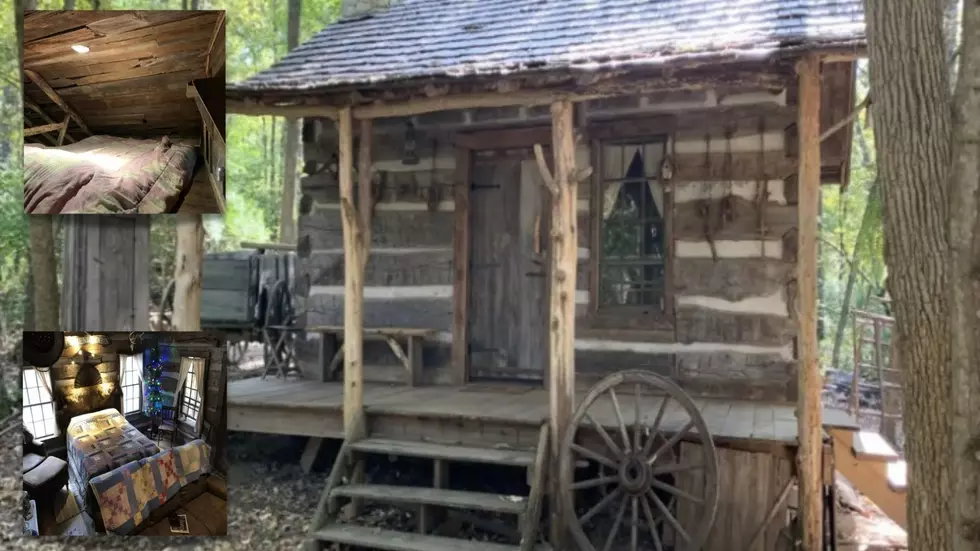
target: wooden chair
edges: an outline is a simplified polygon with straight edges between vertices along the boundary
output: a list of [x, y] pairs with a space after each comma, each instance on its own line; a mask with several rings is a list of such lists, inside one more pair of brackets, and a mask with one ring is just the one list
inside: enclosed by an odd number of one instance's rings
[[169, 434], [169, 439], [171, 448], [175, 445], [177, 430], [177, 408], [170, 406], [164, 406], [161, 411], [160, 416], [154, 419], [154, 428], [155, 440], [159, 445], [160, 439], [162, 434]]

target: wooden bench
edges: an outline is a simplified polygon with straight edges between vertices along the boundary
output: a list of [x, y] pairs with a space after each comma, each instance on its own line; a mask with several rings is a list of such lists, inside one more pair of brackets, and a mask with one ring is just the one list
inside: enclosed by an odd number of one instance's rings
[[[405, 368], [407, 376], [407, 385], [412, 386], [421, 385], [423, 368], [422, 351], [423, 342], [436, 336], [438, 330], [432, 329], [398, 328], [363, 328], [363, 337], [365, 341], [372, 340], [386, 342], [393, 353]], [[344, 332], [343, 326], [314, 326], [305, 328], [307, 332], [320, 333], [326, 339], [334, 340], [334, 352], [325, 374], [326, 380], [332, 380], [343, 358], [343, 347], [339, 342]], [[403, 338], [406, 342], [406, 347], [402, 347], [398, 340]]]

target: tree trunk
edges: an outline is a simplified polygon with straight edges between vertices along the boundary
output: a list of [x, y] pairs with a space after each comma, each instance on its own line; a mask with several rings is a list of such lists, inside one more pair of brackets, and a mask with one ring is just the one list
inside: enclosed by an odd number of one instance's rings
[[75, 0], [65, 0], [64, 3], [64, 10], [73, 10], [75, 6]]
[[174, 273], [174, 305], [172, 331], [196, 331], [200, 329], [202, 267], [204, 248], [204, 230], [201, 216], [193, 214], [176, 214], [176, 263]]
[[878, 192], [878, 180], [874, 179], [868, 193], [868, 197], [862, 219], [852, 252], [847, 281], [842, 299], [840, 318], [837, 327], [832, 356], [832, 364], [835, 369], [839, 369], [840, 353], [842, 343], [850, 312], [851, 297], [857, 279], [859, 258], [868, 233], [872, 231], [871, 224], [873, 217], [870, 202], [878, 200], [875, 196]]
[[[281, 202], [281, 209], [279, 238], [281, 243], [295, 243], [297, 238], [296, 215], [295, 211], [299, 133], [299, 119], [291, 118], [286, 118], [283, 125], [284, 147], [283, 178], [283, 192]], [[289, 0], [288, 7], [287, 46], [290, 51], [298, 45], [298, 41], [301, 6], [301, 0]]]
[[950, 243], [952, 256], [950, 288], [953, 423], [952, 428], [952, 480], [956, 481], [952, 491], [953, 524], [956, 529], [952, 535], [954, 551], [976, 550], [980, 545], [980, 507], [977, 502], [980, 489], [980, 348], [980, 5], [974, 0], [967, 0], [964, 4], [960, 63], [954, 100], [953, 160], [950, 184]]
[[947, 238], [949, 211], [948, 165], [951, 158], [951, 116], [947, 65], [944, 53], [943, 6], [934, 0], [865, 0], [872, 85], [875, 101], [875, 127], [878, 176], [882, 181], [886, 263], [889, 271], [887, 286], [891, 296], [904, 379], [904, 398], [909, 487], [908, 498], [908, 549], [923, 550], [950, 549], [952, 531], [950, 473], [951, 446], [949, 292], [949, 244]]
[[191, 0], [191, 5], [190, 9], [195, 11], [199, 9], [199, 0]]

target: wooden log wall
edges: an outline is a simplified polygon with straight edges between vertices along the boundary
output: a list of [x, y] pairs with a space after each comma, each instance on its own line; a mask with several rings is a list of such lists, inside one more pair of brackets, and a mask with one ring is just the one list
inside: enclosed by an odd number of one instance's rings
[[[611, 325], [588, 317], [591, 228], [589, 214], [593, 183], [579, 186], [579, 269], [576, 299], [579, 322], [576, 341], [576, 363], [583, 385], [604, 374], [628, 368], [644, 368], [673, 377], [694, 395], [793, 402], [797, 395], [794, 315], [796, 219], [795, 159], [788, 145], [795, 141], [795, 90], [709, 90], [666, 93], [586, 102], [584, 106], [588, 122], [618, 122], [628, 129], [644, 116], [670, 115], [677, 124], [666, 146], [674, 161], [672, 228], [673, 327], [665, 332], [628, 328], [630, 321]], [[427, 344], [424, 355], [428, 371], [448, 366], [452, 313], [454, 133], [549, 122], [548, 109], [515, 107], [434, 113], [405, 119], [376, 120], [373, 140], [374, 218], [370, 256], [365, 275], [364, 326], [438, 329], [437, 342]], [[306, 325], [343, 324], [343, 252], [336, 172], [336, 140], [332, 121], [307, 119], [304, 124], [305, 176], [303, 180], [299, 224], [297, 294], [308, 311]], [[373, 365], [396, 362], [383, 343], [367, 343], [365, 378], [371, 381]], [[408, 124], [414, 127], [416, 150], [408, 163], [404, 146]], [[589, 166], [592, 153], [586, 140], [576, 152], [578, 166]], [[521, 179], [540, 178], [533, 158], [522, 163]], [[303, 363], [317, 362], [314, 346], [301, 353]], [[424, 380], [444, 383], [448, 379], [429, 373]]]

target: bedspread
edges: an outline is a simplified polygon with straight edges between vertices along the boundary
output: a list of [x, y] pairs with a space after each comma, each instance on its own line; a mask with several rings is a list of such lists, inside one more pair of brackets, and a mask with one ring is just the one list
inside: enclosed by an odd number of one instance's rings
[[182, 192], [191, 182], [197, 157], [195, 146], [186, 140], [171, 141], [168, 137], [142, 140], [99, 135], [90, 137], [70, 145], [58, 147], [47, 147], [37, 144], [26, 144], [24, 160], [25, 190], [25, 212], [35, 214], [80, 213], [106, 213], [151, 214], [169, 212], [178, 200]]
[[181, 446], [160, 452], [152, 456], [128, 463], [117, 469], [94, 478], [90, 481], [91, 489], [97, 499], [103, 524], [107, 531], [122, 535], [132, 533], [150, 513], [175, 497], [182, 488], [210, 472], [210, 448], [203, 440], [197, 439]]
[[74, 486], [84, 492], [85, 504], [91, 503], [88, 480], [133, 461], [159, 453], [158, 446], [135, 428], [114, 408], [73, 417], [67, 429], [67, 444], [70, 475]]

